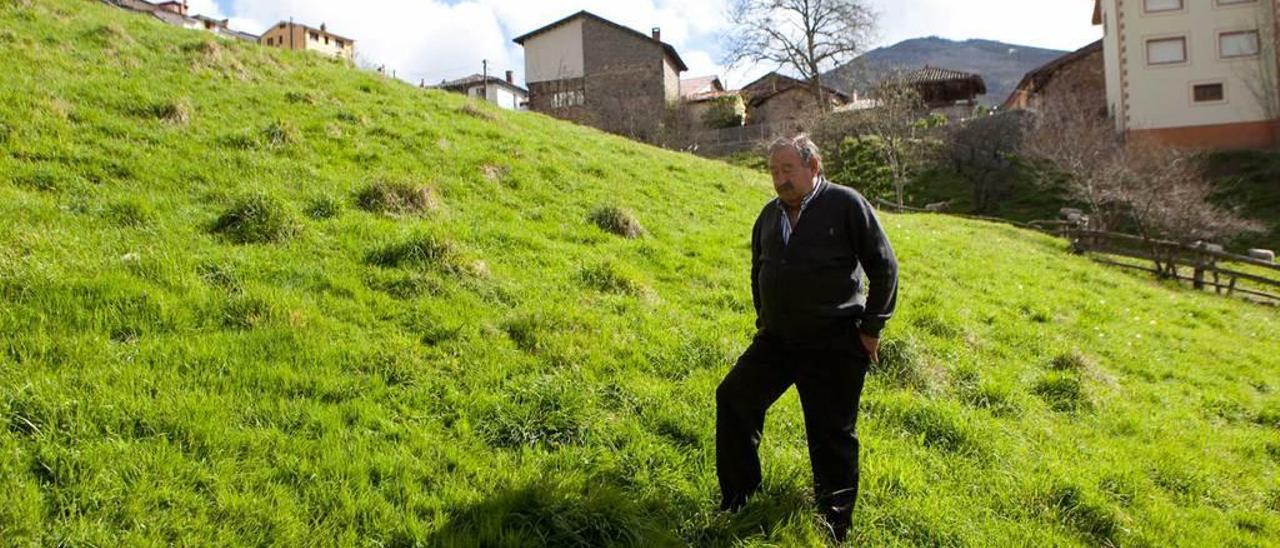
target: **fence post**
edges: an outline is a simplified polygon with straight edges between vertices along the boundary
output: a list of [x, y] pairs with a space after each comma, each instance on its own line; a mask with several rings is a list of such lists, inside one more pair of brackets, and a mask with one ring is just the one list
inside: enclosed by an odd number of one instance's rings
[[1201, 253], [1197, 255], [1194, 268], [1193, 281], [1193, 287], [1197, 290], [1204, 290], [1204, 285], [1206, 254]]

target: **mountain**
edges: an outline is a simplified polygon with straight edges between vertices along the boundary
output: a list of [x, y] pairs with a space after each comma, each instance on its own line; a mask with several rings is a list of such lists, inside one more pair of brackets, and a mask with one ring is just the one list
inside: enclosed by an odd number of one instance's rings
[[[755, 332], [749, 280], [751, 223], [774, 194], [767, 175], [644, 145], [537, 114], [506, 112], [460, 95], [422, 89], [313, 55], [227, 41], [84, 0], [0, 0], [0, 326], [0, 546], [823, 546], [814, 512], [801, 406], [792, 390], [770, 411], [763, 441], [764, 491], [737, 515], [716, 510], [715, 389]], [[881, 216], [903, 266], [899, 311], [885, 333], [884, 361], [868, 377], [859, 426], [863, 467], [854, 545], [1265, 546], [1280, 537], [1279, 311], [1159, 282], [1073, 255], [1064, 240], [1011, 227], [944, 216]]]
[[857, 89], [863, 91], [869, 88], [868, 82], [876, 81], [877, 75], [892, 70], [921, 68], [926, 65], [980, 74], [988, 86], [988, 93], [980, 98], [981, 103], [990, 106], [1002, 104], [1026, 73], [1067, 53], [1063, 51], [1015, 45], [994, 41], [976, 39], [957, 41], [936, 37], [927, 37], [907, 40], [891, 46], [875, 49], [846, 64], [836, 68], [823, 75], [829, 84], [842, 90]]

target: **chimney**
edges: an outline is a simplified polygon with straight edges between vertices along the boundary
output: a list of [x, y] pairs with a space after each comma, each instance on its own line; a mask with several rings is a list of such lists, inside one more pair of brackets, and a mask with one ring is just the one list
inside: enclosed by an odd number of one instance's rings
[[651, 33], [653, 40], [657, 41], [661, 41], [661, 31], [660, 27], [653, 27]]
[[514, 84], [514, 75], [512, 70], [507, 70], [505, 73], [505, 78], [507, 83], [515, 85]]
[[320, 26], [320, 28], [321, 32], [327, 32], [327, 28], [326, 24], [322, 22]]

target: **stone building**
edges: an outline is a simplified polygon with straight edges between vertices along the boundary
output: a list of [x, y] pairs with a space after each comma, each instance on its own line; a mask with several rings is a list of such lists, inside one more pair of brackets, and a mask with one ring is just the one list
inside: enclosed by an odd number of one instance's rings
[[[747, 85], [739, 91], [746, 104], [746, 117], [748, 125], [794, 126], [799, 124], [807, 117], [819, 112], [818, 104], [814, 97], [810, 83], [775, 72], [771, 72]], [[831, 108], [836, 108], [850, 101], [850, 95], [828, 86], [823, 86], [825, 99]]]
[[1004, 110], [1021, 109], [1035, 109], [1045, 102], [1074, 96], [1092, 110], [1105, 116], [1107, 112], [1105, 69], [1103, 54], [1103, 42], [1099, 40], [1076, 51], [1063, 56], [1027, 73], [1002, 106]]
[[525, 74], [530, 110], [592, 126], [610, 132], [649, 142], [657, 142], [663, 139], [663, 132], [671, 126], [680, 94], [679, 74], [688, 70], [674, 47], [661, 41], [660, 31], [656, 28], [648, 35], [607, 20], [586, 11], [582, 11], [516, 38], [514, 42], [524, 47], [526, 67]]
[[329, 32], [326, 25], [322, 23], [319, 28], [312, 27], [297, 23], [283, 21], [263, 32], [258, 41], [265, 46], [287, 49], [312, 51], [353, 62], [355, 54], [355, 41], [351, 39]]

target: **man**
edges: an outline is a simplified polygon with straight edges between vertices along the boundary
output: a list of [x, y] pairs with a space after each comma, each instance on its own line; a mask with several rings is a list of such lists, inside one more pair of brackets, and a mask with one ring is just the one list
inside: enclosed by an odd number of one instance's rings
[[[761, 485], [758, 451], [767, 409], [794, 383], [802, 404], [817, 504], [837, 540], [843, 541], [851, 525], [858, 484], [858, 446], [856, 420], [860, 396], [869, 362], [878, 361], [879, 334], [896, 307], [897, 261], [871, 205], [858, 192], [825, 180], [819, 151], [812, 141], [803, 135], [776, 141], [769, 149], [769, 165], [777, 198], [765, 205], [753, 227], [751, 283], [758, 328], [752, 343], [717, 388], [717, 466], [724, 510], [737, 511]], [[870, 281], [867, 293], [860, 290], [863, 273]]]

